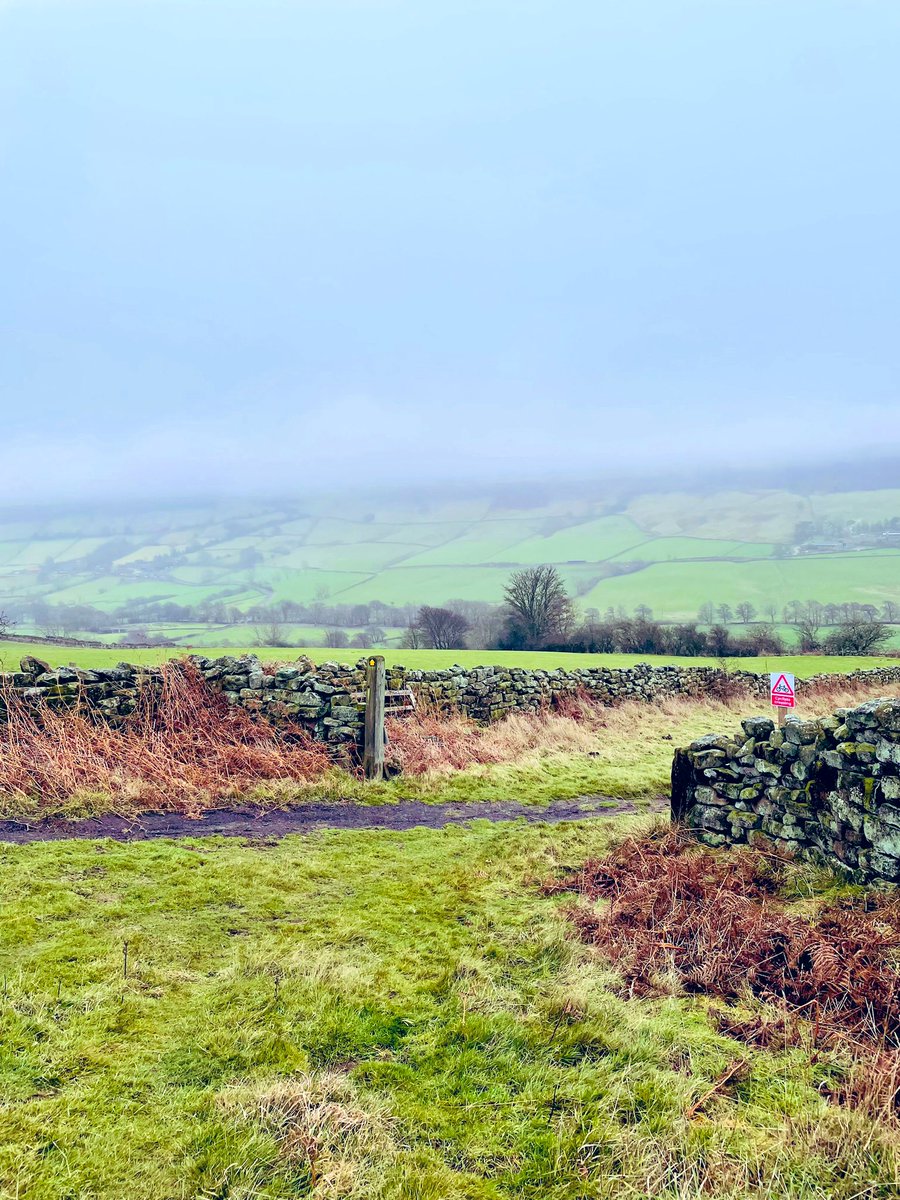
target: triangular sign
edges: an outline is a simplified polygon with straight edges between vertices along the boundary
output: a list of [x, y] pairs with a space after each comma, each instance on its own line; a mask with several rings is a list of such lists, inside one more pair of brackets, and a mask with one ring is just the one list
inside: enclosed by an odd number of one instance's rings
[[783, 673], [779, 678], [772, 688], [772, 694], [793, 695], [793, 690]]

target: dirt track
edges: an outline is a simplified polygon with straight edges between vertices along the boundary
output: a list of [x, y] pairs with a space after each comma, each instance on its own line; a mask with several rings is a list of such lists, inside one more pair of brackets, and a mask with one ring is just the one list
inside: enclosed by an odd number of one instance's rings
[[[272, 838], [324, 829], [385, 829], [401, 831], [421, 827], [435, 829], [476, 819], [498, 822], [522, 819], [531, 822], [558, 822], [639, 812], [634, 803], [603, 796], [582, 796], [570, 800], [554, 801], [545, 808], [509, 802], [438, 804], [409, 801], [380, 806], [316, 803], [300, 805], [287, 810], [262, 811], [250, 808], [211, 810], [195, 820], [175, 814], [147, 813], [133, 819], [110, 815], [86, 820], [53, 820], [34, 822], [0, 821], [0, 843], [21, 844], [44, 841], [109, 838], [120, 841], [217, 836], [252, 838]], [[662, 796], [639, 811], [663, 811], [668, 801]]]

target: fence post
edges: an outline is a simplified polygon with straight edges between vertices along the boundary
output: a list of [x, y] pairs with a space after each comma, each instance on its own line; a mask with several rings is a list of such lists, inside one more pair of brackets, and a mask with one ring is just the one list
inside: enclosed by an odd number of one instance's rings
[[367, 674], [366, 707], [365, 711], [363, 767], [366, 780], [381, 781], [384, 773], [384, 727], [385, 705], [385, 662], [383, 656], [374, 655], [368, 659]]

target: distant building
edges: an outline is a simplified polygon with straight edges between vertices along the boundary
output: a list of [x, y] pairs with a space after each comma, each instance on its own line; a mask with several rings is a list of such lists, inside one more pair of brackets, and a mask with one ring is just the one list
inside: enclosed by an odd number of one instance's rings
[[844, 550], [847, 548], [846, 542], [839, 540], [827, 541], [806, 542], [797, 547], [797, 553], [802, 554], [810, 554], [834, 552]]

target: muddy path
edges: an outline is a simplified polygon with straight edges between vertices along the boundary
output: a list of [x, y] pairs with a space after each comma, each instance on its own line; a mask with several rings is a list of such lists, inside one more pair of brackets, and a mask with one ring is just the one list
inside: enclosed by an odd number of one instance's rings
[[597, 795], [555, 801], [543, 808], [511, 801], [435, 804], [407, 800], [393, 805], [369, 806], [350, 803], [309, 803], [282, 810], [262, 810], [246, 807], [212, 810], [193, 820], [178, 814], [146, 813], [132, 818], [110, 815], [84, 820], [0, 821], [0, 843], [23, 844], [46, 841], [107, 838], [121, 841], [218, 836], [246, 838], [274, 838], [326, 829], [351, 830], [382, 829], [401, 831], [422, 827], [434, 829], [478, 819], [500, 822], [519, 820], [550, 823], [615, 816], [628, 813], [665, 811], [669, 803], [664, 796], [640, 805], [628, 801]]

